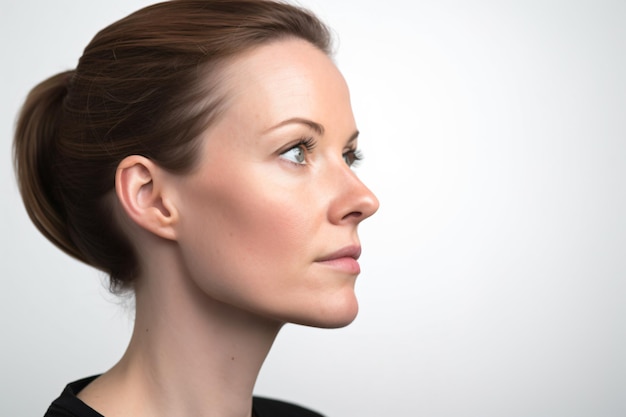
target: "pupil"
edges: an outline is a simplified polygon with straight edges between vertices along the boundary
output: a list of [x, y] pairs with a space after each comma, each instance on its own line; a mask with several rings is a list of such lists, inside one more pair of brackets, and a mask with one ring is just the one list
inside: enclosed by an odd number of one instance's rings
[[300, 163], [304, 161], [304, 153], [302, 149], [303, 148], [297, 148], [295, 157], [297, 161], [298, 162]]

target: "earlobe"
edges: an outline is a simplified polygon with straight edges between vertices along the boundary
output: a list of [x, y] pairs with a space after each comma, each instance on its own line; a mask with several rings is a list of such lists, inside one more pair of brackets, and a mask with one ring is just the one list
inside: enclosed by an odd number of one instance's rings
[[115, 179], [116, 194], [125, 213], [134, 223], [160, 237], [171, 240], [176, 240], [175, 225], [178, 219], [176, 208], [168, 198], [167, 191], [166, 175], [163, 170], [149, 159], [138, 155], [133, 155], [125, 158], [118, 166]]

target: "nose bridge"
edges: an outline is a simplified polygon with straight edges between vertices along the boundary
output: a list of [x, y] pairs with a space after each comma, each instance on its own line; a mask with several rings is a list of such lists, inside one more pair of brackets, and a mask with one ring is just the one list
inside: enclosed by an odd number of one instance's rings
[[333, 199], [329, 209], [329, 216], [333, 222], [338, 223], [345, 221], [352, 221], [357, 223], [369, 217], [375, 213], [379, 206], [378, 200], [371, 190], [360, 180], [356, 174], [345, 162], [341, 161], [337, 169], [333, 169], [329, 174], [329, 179], [333, 192]]

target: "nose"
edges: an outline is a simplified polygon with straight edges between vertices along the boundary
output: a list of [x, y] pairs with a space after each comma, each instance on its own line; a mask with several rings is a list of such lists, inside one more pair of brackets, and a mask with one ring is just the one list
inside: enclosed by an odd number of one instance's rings
[[329, 209], [329, 213], [330, 221], [335, 224], [350, 223], [357, 224], [374, 214], [379, 209], [379, 202], [377, 198], [373, 193], [356, 175], [353, 170], [344, 165], [341, 173], [336, 175], [331, 180], [333, 183], [333, 189], [337, 191]]

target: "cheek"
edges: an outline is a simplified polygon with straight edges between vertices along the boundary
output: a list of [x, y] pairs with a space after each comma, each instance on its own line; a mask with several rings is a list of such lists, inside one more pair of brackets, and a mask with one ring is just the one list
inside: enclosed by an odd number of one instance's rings
[[[328, 229], [324, 192], [314, 193], [315, 188], [292, 179], [277, 177], [275, 172], [262, 174], [241, 169], [211, 181], [196, 181], [182, 189], [184, 209], [180, 214], [181, 224], [179, 242], [182, 264], [188, 278], [206, 297], [283, 322], [291, 322], [322, 327], [341, 327], [354, 319], [357, 309], [354, 287], [355, 278], [328, 272], [313, 263], [334, 236]], [[260, 177], [264, 181], [250, 181]]]
[[268, 190], [254, 189], [246, 195], [231, 196], [220, 209], [223, 223], [217, 226], [228, 241], [229, 250], [236, 251], [241, 254], [256, 267], [265, 267], [293, 259], [298, 259], [306, 254], [307, 246], [307, 237], [312, 231], [314, 219], [312, 213], [308, 213], [291, 199], [272, 193]]
[[180, 242], [185, 262], [196, 280], [222, 291], [256, 291], [259, 285], [280, 288], [287, 281], [297, 280], [296, 274], [301, 274], [317, 254], [312, 251], [314, 234], [319, 227], [319, 215], [304, 195], [300, 195], [297, 187], [287, 187], [283, 184], [254, 181], [250, 178], [269, 178], [264, 176], [238, 172], [241, 175], [229, 175], [227, 181], [224, 176], [214, 181], [202, 181], [186, 192], [185, 209], [181, 214], [181, 232]]

